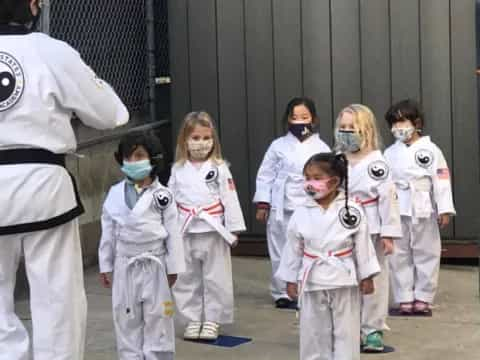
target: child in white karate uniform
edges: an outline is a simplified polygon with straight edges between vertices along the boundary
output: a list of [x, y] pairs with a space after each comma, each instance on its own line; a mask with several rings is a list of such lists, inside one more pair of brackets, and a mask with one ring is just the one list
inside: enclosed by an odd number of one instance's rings
[[371, 294], [374, 290], [373, 277], [379, 273], [380, 269], [367, 226], [367, 220], [361, 207], [354, 202], [348, 200], [347, 192], [341, 191], [341, 185], [348, 187], [348, 162], [343, 154], [324, 153], [315, 155], [308, 160], [304, 168], [305, 181], [304, 189], [312, 198], [302, 206], [298, 206], [291, 217], [287, 233], [288, 242], [284, 248], [279, 269], [276, 275], [282, 280], [287, 282], [287, 291], [290, 298], [299, 298], [300, 314], [300, 360], [360, 360], [360, 291], [364, 294]]
[[230, 248], [238, 243], [238, 234], [246, 229], [244, 220], [233, 178], [228, 165], [222, 157], [220, 144], [211, 116], [205, 112], [194, 112], [187, 115], [178, 136], [175, 162], [169, 182], [169, 187], [176, 198], [186, 255], [186, 272], [180, 275], [174, 290], [176, 304], [182, 320], [188, 321], [183, 338], [190, 340], [214, 340], [218, 338], [220, 325], [232, 323], [234, 306], [232, 272]]
[[161, 145], [157, 137], [150, 133], [133, 133], [122, 138], [115, 156], [126, 178], [111, 188], [105, 201], [102, 214], [102, 234], [99, 251], [100, 280], [104, 287], [111, 288], [113, 272], [113, 284], [112, 299], [118, 358], [122, 360], [134, 359], [163, 360], [174, 360], [175, 340], [173, 316], [174, 308], [170, 288], [175, 282], [178, 274], [185, 269], [183, 245], [178, 224], [176, 204], [171, 192], [157, 180], [161, 155]]
[[448, 226], [451, 216], [455, 215], [449, 169], [441, 150], [431, 140], [429, 136], [422, 136], [424, 119], [417, 103], [411, 100], [405, 100], [391, 106], [385, 117], [397, 141], [384, 152], [391, 169], [399, 197], [403, 236], [396, 244], [396, 250], [390, 259], [392, 287], [396, 303], [400, 304], [400, 311], [406, 314], [414, 313], [430, 313], [437, 289], [441, 251], [441, 241], [439, 229]]
[[322, 152], [329, 152], [330, 148], [321, 140], [319, 134], [314, 132], [313, 127], [318, 121], [315, 105], [313, 101], [307, 98], [294, 98], [288, 104], [284, 116], [284, 123], [288, 125], [288, 133], [272, 142], [266, 153], [258, 171], [256, 182], [256, 192], [253, 200], [256, 204], [257, 209], [256, 216], [257, 220], [263, 223], [267, 223], [267, 235], [268, 249], [272, 267], [272, 276], [270, 288], [272, 296], [277, 308], [296, 308], [296, 302], [289, 298], [286, 291], [286, 283], [273, 276], [277, 272], [283, 248], [286, 242], [286, 231], [289, 220], [297, 206], [305, 201], [307, 197], [303, 189], [303, 177], [302, 173], [304, 164], [312, 155]]
[[345, 152], [349, 163], [349, 182], [348, 186], [350, 198], [362, 206], [365, 212], [372, 243], [375, 247], [377, 256], [382, 271], [375, 279], [375, 293], [362, 296], [361, 326], [362, 346], [365, 351], [374, 352], [380, 352], [384, 350], [383, 332], [389, 329], [386, 323], [389, 302], [388, 261], [387, 255], [391, 254], [394, 250], [393, 239], [402, 237], [402, 232], [397, 194], [389, 168], [379, 148], [380, 142], [375, 117], [371, 110], [366, 106], [358, 104], [353, 104], [342, 110], [337, 119], [335, 134], [337, 149]]

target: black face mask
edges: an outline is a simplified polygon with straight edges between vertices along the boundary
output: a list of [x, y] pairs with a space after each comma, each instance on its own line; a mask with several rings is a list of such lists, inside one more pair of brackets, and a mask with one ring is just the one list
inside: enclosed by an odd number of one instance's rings
[[313, 125], [310, 123], [289, 123], [288, 129], [297, 139], [301, 140], [305, 139], [310, 136], [313, 132]]

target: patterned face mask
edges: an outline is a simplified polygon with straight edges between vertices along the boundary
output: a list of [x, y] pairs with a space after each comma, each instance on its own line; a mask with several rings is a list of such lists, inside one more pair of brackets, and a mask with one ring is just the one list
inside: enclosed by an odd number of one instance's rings
[[305, 138], [313, 132], [313, 125], [310, 123], [290, 123], [288, 127], [289, 131], [298, 139], [300, 140]]
[[394, 137], [398, 140], [404, 142], [408, 142], [411, 138], [414, 132], [415, 132], [415, 128], [413, 126], [409, 126], [409, 127], [396, 128], [392, 128], [391, 131]]
[[351, 130], [337, 130], [335, 133], [335, 137], [336, 143], [340, 151], [353, 153], [359, 151], [361, 148], [362, 139], [360, 135], [356, 132]]
[[213, 139], [207, 140], [197, 140], [189, 139], [187, 143], [187, 147], [190, 155], [193, 160], [205, 160], [213, 149]]

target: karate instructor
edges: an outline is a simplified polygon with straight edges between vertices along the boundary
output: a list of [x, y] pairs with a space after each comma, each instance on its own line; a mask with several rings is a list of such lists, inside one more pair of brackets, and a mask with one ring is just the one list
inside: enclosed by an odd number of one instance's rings
[[99, 78], [82, 60], [78, 53], [65, 43], [33, 31], [40, 12], [39, 2], [35, 0], [0, 0], [0, 360], [26, 360], [30, 358], [28, 334], [14, 310], [14, 297], [15, 277], [21, 255], [25, 258], [26, 270], [30, 288], [30, 299], [33, 327], [33, 359], [38, 360], [79, 360], [84, 358], [86, 315], [86, 298], [84, 288], [78, 217], [83, 211], [73, 180], [65, 168], [65, 155], [76, 150], [76, 139], [70, 121], [74, 112], [85, 125], [98, 129], [110, 129], [127, 123], [129, 116], [128, 111], [110, 86]]

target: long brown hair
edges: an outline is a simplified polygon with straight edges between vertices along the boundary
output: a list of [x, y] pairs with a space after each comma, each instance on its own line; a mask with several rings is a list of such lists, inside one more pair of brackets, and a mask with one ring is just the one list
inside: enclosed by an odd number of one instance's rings
[[185, 163], [189, 158], [187, 142], [191, 134], [196, 126], [200, 126], [212, 129], [213, 147], [208, 157], [208, 159], [212, 160], [218, 164], [222, 163], [224, 161], [222, 155], [220, 141], [211, 116], [206, 111], [200, 111], [198, 112], [192, 112], [186, 115], [182, 126], [179, 132], [177, 140], [175, 162], [181, 164]]

